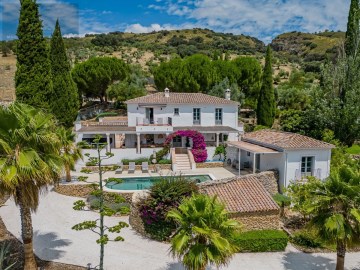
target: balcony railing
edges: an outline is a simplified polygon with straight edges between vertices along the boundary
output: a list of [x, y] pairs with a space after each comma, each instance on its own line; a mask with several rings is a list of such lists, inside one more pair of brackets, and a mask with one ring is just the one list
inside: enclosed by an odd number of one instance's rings
[[146, 118], [138, 117], [136, 123], [137, 126], [172, 126], [172, 118], [170, 117], [166, 117], [150, 119]]

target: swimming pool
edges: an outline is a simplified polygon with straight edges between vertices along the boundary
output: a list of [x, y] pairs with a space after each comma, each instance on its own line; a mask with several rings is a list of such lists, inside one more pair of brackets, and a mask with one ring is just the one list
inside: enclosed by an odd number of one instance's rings
[[[159, 176], [156, 176], [152, 177], [129, 177], [119, 178], [123, 181], [122, 183], [118, 183], [110, 182], [106, 184], [106, 187], [111, 189], [118, 190], [138, 190], [149, 189], [154, 183], [158, 182], [163, 179], [172, 179], [180, 177], [180, 176], [165, 176], [161, 177]], [[208, 181], [213, 179], [208, 175], [182, 175], [181, 177], [190, 180], [198, 182], [203, 182]]]

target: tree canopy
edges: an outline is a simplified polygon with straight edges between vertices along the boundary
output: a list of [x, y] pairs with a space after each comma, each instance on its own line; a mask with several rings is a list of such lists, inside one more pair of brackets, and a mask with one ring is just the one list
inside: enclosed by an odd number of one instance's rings
[[273, 81], [272, 74], [273, 74], [272, 67], [272, 54], [270, 46], [268, 46], [266, 54], [264, 71], [262, 78], [262, 84], [257, 105], [257, 124], [269, 127], [272, 127], [275, 117], [275, 97], [273, 85]]
[[84, 62], [77, 64], [72, 71], [72, 75], [74, 80], [77, 85], [79, 92], [87, 97], [93, 97], [100, 98], [101, 102], [107, 101], [107, 97], [106, 92], [109, 86], [118, 81], [122, 81], [126, 80], [129, 75], [129, 68], [127, 64], [123, 61], [114, 57], [94, 57]]
[[79, 97], [76, 85], [72, 79], [71, 74], [71, 68], [69, 60], [67, 56], [65, 47], [61, 32], [59, 21], [57, 20], [50, 44], [50, 54], [51, 68], [54, 92], [52, 107], [52, 111], [61, 124], [67, 127], [71, 127], [77, 115], [80, 104], [79, 103]]
[[[259, 92], [261, 81], [261, 68], [260, 64], [255, 58], [249, 57], [240, 57], [232, 61], [218, 60], [211, 60], [205, 55], [196, 54], [183, 59], [176, 57], [167, 62], [163, 62], [152, 70], [154, 77], [155, 83], [158, 89], [162, 90], [167, 87], [176, 92], [200, 92], [210, 94], [214, 86], [219, 84], [227, 78], [230, 85], [236, 84], [240, 91], [245, 94], [245, 106], [254, 107], [256, 103]], [[241, 101], [237, 99], [235, 101]]]
[[21, 3], [19, 23], [17, 30], [18, 39], [16, 52], [17, 58], [17, 68], [15, 76], [15, 83], [17, 100], [33, 106], [42, 108], [50, 111], [52, 107], [51, 104], [54, 98], [53, 86], [51, 76], [51, 67], [49, 57], [48, 45], [43, 35], [42, 24], [40, 17], [37, 2], [32, 0], [22, 0]]

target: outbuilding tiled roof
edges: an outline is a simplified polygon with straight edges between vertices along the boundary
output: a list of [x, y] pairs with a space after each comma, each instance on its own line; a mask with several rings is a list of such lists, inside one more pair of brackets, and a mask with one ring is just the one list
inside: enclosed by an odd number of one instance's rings
[[277, 204], [268, 192], [258, 179], [253, 175], [249, 175], [247, 176], [211, 181], [200, 184], [200, 192], [212, 196], [217, 195], [218, 199], [225, 204], [227, 211], [231, 213], [243, 213], [275, 211], [280, 210]]
[[169, 93], [169, 97], [165, 97], [167, 96], [162, 92], [157, 93], [132, 99], [130, 99], [124, 103], [131, 104], [218, 104], [239, 105], [239, 103], [234, 101], [228, 100], [224, 98], [221, 98], [201, 93], [172, 93], [174, 92]]
[[278, 149], [325, 149], [334, 148], [335, 146], [331, 144], [302, 135], [294, 133], [286, 132], [271, 130], [260, 130], [255, 132], [245, 133], [242, 139], [244, 141], [260, 145], [267, 147]]

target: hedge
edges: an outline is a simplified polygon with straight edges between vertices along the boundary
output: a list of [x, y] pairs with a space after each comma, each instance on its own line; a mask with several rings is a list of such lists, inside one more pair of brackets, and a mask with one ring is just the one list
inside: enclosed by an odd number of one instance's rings
[[96, 116], [96, 120], [99, 120], [99, 118], [113, 116], [118, 116], [118, 113], [112, 112], [105, 112], [101, 113]]
[[158, 164], [171, 164], [172, 163], [171, 160], [167, 159], [162, 159], [160, 160], [159, 160]]
[[277, 230], [256, 230], [240, 233], [235, 236], [235, 243], [239, 248], [241, 252], [263, 252], [280, 251], [284, 251], [286, 247], [288, 242], [288, 238], [284, 231]]
[[144, 162], [150, 162], [148, 158], [139, 158], [137, 159], [122, 159], [123, 166], [124, 165], [129, 165], [130, 162], [135, 162], [135, 165], [141, 165], [143, 161]]

